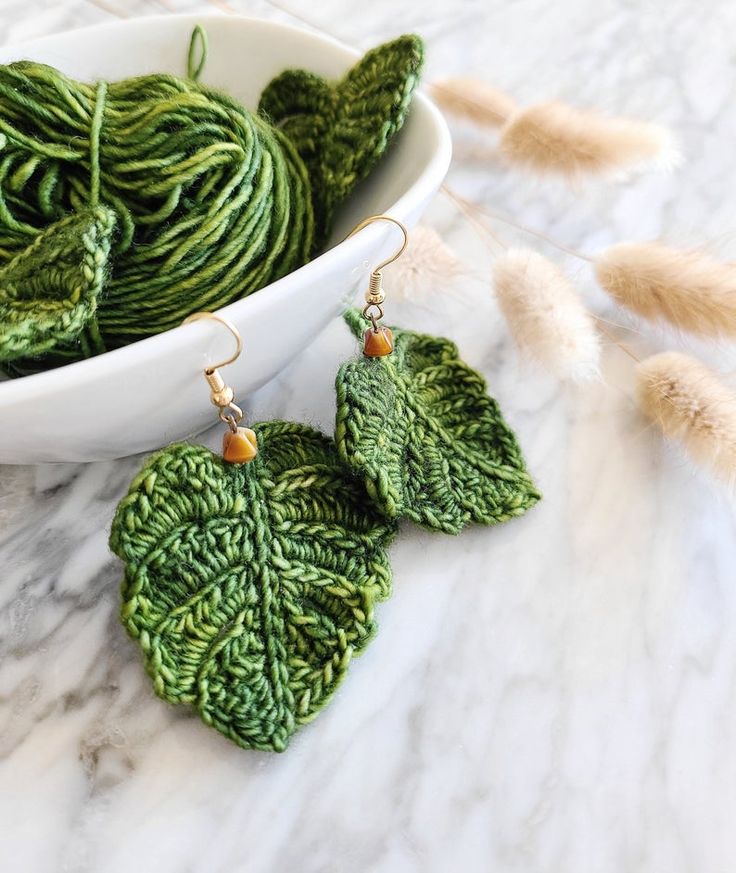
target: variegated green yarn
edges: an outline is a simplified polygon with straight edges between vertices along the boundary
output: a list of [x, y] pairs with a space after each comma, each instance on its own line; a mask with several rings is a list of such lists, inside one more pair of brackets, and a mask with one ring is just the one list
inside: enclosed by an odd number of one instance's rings
[[[344, 79], [332, 84], [299, 70], [281, 76], [264, 93], [260, 112], [252, 113], [231, 98], [194, 81], [203, 63], [190, 53], [190, 79], [153, 74], [112, 83], [83, 84], [50, 67], [29, 61], [0, 66], [0, 363], [14, 374], [50, 367], [117, 347], [177, 326], [192, 311], [214, 310], [246, 296], [304, 264], [324, 244], [338, 206], [374, 164], [404, 120], [422, 61], [421, 41], [416, 37], [403, 37], [369, 52]], [[73, 269], [73, 257], [88, 245], [84, 222], [104, 209], [115, 229], [100, 230], [99, 244], [91, 254], [97, 265], [80, 287]], [[70, 216], [82, 216], [77, 240], [69, 239]], [[19, 280], [30, 272], [36, 277], [31, 286]], [[55, 258], [62, 249], [61, 270]]]
[[[159, 74], [100, 86], [75, 82], [47, 66], [24, 61], [0, 68], [0, 128], [7, 138], [0, 163], [0, 361], [37, 355], [53, 333], [35, 313], [50, 301], [69, 312], [80, 309], [71, 286], [54, 283], [56, 264], [53, 258], [69, 216], [102, 205], [115, 214], [116, 231], [102, 284], [86, 289], [87, 306], [73, 317], [85, 326], [76, 339], [56, 344], [50, 364], [82, 357], [88, 347], [100, 352], [179, 325], [189, 311], [216, 309], [255, 290], [306, 262], [313, 241], [313, 217], [305, 168], [288, 139], [229, 98], [190, 81]], [[35, 287], [13, 293], [19, 257], [32, 266], [38, 277]], [[23, 309], [26, 347], [18, 345], [19, 309]], [[8, 323], [15, 324], [15, 341], [8, 343]], [[98, 341], [84, 344], [83, 336], [94, 334]]]
[[176, 444], [150, 457], [116, 511], [110, 539], [111, 549], [125, 561], [122, 620], [131, 636], [138, 642], [157, 694], [172, 703], [191, 705], [207, 723], [242, 747], [283, 752], [296, 728], [312, 720], [328, 702], [344, 678], [353, 656], [361, 652], [374, 634], [374, 605], [390, 593], [390, 568], [385, 550], [393, 535], [393, 525], [374, 509], [360, 483], [341, 465], [332, 440], [304, 425], [274, 421], [254, 426], [259, 438], [260, 453], [250, 464], [228, 464], [203, 446]]

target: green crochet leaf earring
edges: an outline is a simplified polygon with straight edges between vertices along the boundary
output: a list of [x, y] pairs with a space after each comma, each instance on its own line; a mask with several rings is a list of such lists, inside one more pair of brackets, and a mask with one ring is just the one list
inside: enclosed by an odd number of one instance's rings
[[374, 605], [390, 594], [391, 576], [386, 551], [395, 527], [375, 509], [361, 484], [341, 463], [331, 439], [307, 426], [279, 420], [240, 428], [241, 413], [218, 369], [238, 357], [242, 346], [235, 326], [213, 313], [198, 313], [190, 318], [212, 317], [229, 328], [239, 343], [234, 357], [204, 371], [220, 418], [227, 425], [221, 458], [202, 445], [174, 444], [150, 457], [118, 507], [112, 524], [110, 547], [125, 562], [121, 618], [130, 636], [138, 642], [157, 694], [170, 703], [191, 705], [205, 722], [242, 747], [283, 752], [296, 728], [312, 720], [330, 699], [346, 675], [352, 657], [363, 650], [375, 632]]
[[372, 271], [363, 310], [349, 310], [345, 320], [364, 344], [361, 356], [342, 365], [336, 378], [337, 408], [335, 439], [340, 457], [361, 478], [377, 507], [389, 520], [406, 517], [425, 528], [456, 534], [470, 523], [495, 524], [525, 513], [540, 497], [527, 470], [515, 436], [502, 417], [496, 402], [487, 394], [483, 377], [460, 359], [455, 345], [447, 339], [382, 326], [384, 295], [381, 270], [403, 253], [408, 241], [406, 228], [387, 214], [367, 218], [352, 233], [375, 221], [388, 221], [399, 227], [405, 237], [399, 251]]

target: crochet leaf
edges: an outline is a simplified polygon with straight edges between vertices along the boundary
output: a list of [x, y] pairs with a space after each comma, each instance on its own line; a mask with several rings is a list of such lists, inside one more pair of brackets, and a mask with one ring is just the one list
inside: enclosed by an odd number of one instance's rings
[[[363, 357], [343, 364], [337, 376], [337, 417], [335, 438], [340, 456], [364, 481], [373, 501], [388, 518], [397, 519], [404, 516], [427, 528], [455, 534], [469, 523], [494, 524], [522, 514], [540, 498], [526, 469], [516, 438], [504, 421], [495, 400], [488, 396], [483, 378], [459, 358], [455, 345], [446, 339], [393, 328], [395, 348], [389, 356], [374, 358]], [[367, 323], [353, 311], [345, 318], [359, 336]]]
[[41, 232], [28, 247], [17, 254], [0, 270], [0, 363], [41, 354], [61, 344], [73, 342], [94, 318], [100, 291], [107, 271], [111, 238], [115, 224], [114, 214], [107, 209], [99, 208], [64, 217]]
[[301, 70], [287, 70], [272, 81], [261, 95], [259, 111], [282, 130], [293, 143], [308, 168], [318, 236], [315, 247], [320, 248], [329, 233], [336, 208], [373, 167], [385, 152], [392, 138], [404, 123], [423, 62], [423, 42], [416, 35], [405, 35], [370, 51], [338, 82], [331, 84], [314, 74]]
[[130, 635], [138, 641], [157, 694], [169, 702], [193, 705], [204, 721], [242, 747], [283, 751], [297, 727], [310, 721], [327, 703], [344, 678], [353, 655], [360, 653], [374, 634], [374, 605], [390, 593], [390, 570], [385, 550], [394, 528], [374, 510], [359, 483], [342, 466], [330, 439], [304, 425], [274, 421], [256, 426], [261, 451], [250, 464], [230, 465], [204, 447], [178, 443], [152, 456], [117, 509], [110, 536], [111, 549], [125, 561], [122, 620]]

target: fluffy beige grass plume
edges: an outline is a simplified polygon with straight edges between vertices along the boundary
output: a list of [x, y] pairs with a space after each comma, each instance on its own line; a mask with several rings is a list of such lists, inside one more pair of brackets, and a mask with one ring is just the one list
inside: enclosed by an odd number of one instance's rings
[[404, 255], [384, 269], [387, 303], [391, 299], [407, 301], [418, 301], [433, 294], [445, 291], [461, 277], [469, 275], [469, 269], [455, 254], [434, 229], [425, 225], [420, 225], [411, 231], [407, 248]]
[[582, 303], [575, 288], [556, 265], [538, 253], [527, 249], [511, 249], [495, 261], [493, 274], [494, 285], [500, 307], [515, 341], [522, 352], [536, 360], [559, 378], [580, 381], [596, 377], [599, 372], [600, 345], [598, 335], [592, 319]]
[[593, 111], [584, 111], [560, 102], [551, 101], [537, 104], [519, 110], [510, 117], [501, 132], [500, 148], [502, 153], [510, 163], [528, 168], [541, 173], [555, 173], [574, 179], [590, 176], [620, 176], [644, 168], [670, 168], [679, 161], [670, 133], [658, 125], [618, 118], [608, 117]]
[[711, 370], [695, 358], [679, 352], [665, 352], [646, 359], [637, 366], [637, 387], [639, 404], [645, 415], [659, 427], [665, 436], [681, 443], [694, 461], [713, 470], [718, 475], [732, 485], [736, 477], [736, 394]]
[[650, 321], [663, 320], [685, 331], [702, 336], [736, 336], [736, 266], [719, 262], [700, 252], [681, 251], [656, 243], [622, 243], [606, 250], [596, 258], [595, 269], [598, 282], [621, 306]]
[[430, 89], [433, 97], [442, 110], [451, 115], [464, 118], [482, 126], [500, 127], [514, 111], [516, 107], [514, 100], [502, 91], [480, 80], [469, 78], [452, 78], [433, 83]]

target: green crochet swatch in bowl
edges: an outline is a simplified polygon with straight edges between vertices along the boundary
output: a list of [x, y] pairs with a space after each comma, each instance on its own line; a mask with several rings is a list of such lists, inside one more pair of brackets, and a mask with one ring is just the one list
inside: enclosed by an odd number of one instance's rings
[[93, 320], [99, 293], [105, 279], [112, 235], [115, 225], [115, 215], [109, 210], [100, 207], [67, 216], [48, 228], [35, 239], [32, 245], [17, 254], [0, 271], [0, 360], [11, 360], [21, 354], [40, 355], [58, 344], [74, 340], [95, 345], [95, 337], [84, 337], [83, 331]]
[[[393, 328], [395, 348], [389, 356], [375, 358], [361, 357], [342, 364], [336, 379], [337, 411], [335, 438], [340, 456], [364, 481], [373, 501], [389, 519], [406, 517], [427, 528], [455, 534], [469, 523], [496, 524], [522, 514], [541, 498], [525, 466], [516, 437], [504, 421], [495, 400], [488, 396], [482, 376], [459, 359], [456, 345], [446, 339]], [[346, 313], [346, 321], [360, 338], [368, 324], [356, 309]]]
[[207, 723], [242, 747], [283, 752], [296, 728], [312, 720], [328, 702], [344, 678], [353, 655], [361, 653], [375, 632], [374, 605], [390, 595], [391, 575], [386, 550], [395, 528], [375, 511], [361, 486], [340, 463], [331, 440], [305, 425], [274, 421], [255, 426], [261, 450], [252, 463], [231, 465], [205, 447], [177, 443], [151, 457], [118, 507], [112, 526], [110, 548], [125, 561], [122, 620], [130, 635], [138, 641], [157, 694], [171, 703], [192, 705]]
[[322, 78], [305, 70], [287, 70], [271, 82], [260, 97], [259, 112], [272, 121], [296, 147], [307, 168], [312, 187], [318, 246], [322, 245], [331, 228], [336, 208], [377, 163], [404, 122], [415, 88], [418, 83], [423, 61], [423, 44], [417, 36], [405, 35], [372, 50], [338, 82], [331, 84]]

